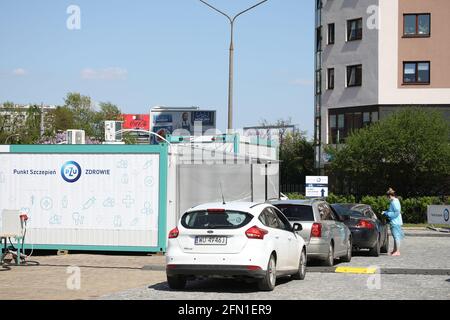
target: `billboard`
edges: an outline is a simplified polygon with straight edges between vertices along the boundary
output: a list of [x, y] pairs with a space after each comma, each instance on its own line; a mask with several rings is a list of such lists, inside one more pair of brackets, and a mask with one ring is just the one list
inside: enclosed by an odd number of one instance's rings
[[58, 229], [130, 231], [158, 231], [159, 197], [159, 154], [50, 154], [0, 154], [0, 212], [4, 209], [16, 209], [29, 215], [28, 229]]
[[[216, 111], [193, 109], [181, 109], [169, 108], [165, 109], [161, 108], [151, 110], [150, 116], [152, 132], [157, 133], [165, 138], [169, 134], [174, 134], [185, 136], [190, 135], [194, 135], [194, 124], [200, 122], [202, 125], [202, 134], [208, 130], [216, 128]], [[154, 142], [160, 142], [156, 138]]]
[[150, 129], [150, 116], [146, 114], [124, 114], [122, 115], [123, 119], [123, 129], [134, 129], [145, 130], [149, 131]]

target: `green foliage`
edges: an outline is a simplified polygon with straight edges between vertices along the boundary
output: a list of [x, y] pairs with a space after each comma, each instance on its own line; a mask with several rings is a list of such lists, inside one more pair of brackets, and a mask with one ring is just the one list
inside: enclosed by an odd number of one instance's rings
[[73, 122], [74, 128], [69, 129], [80, 129], [85, 131], [87, 137], [93, 137], [95, 134], [95, 129], [94, 125], [95, 113], [91, 105], [91, 98], [87, 96], [84, 96], [79, 93], [72, 92], [67, 94], [65, 101], [65, 107], [71, 111], [73, 115]]
[[343, 195], [336, 195], [332, 193], [330, 193], [327, 198], [327, 201], [332, 204], [335, 203], [355, 203], [356, 201], [356, 200], [355, 196], [351, 195], [347, 196]]
[[122, 120], [122, 113], [120, 109], [115, 105], [109, 102], [102, 102], [98, 105], [100, 106], [100, 111], [95, 113], [93, 121], [94, 128], [93, 137], [98, 140], [103, 140], [104, 138], [105, 121], [111, 120], [112, 121], [118, 121]]
[[346, 141], [346, 145], [338, 150], [334, 148], [327, 148], [328, 152], [332, 154], [331, 173], [337, 181], [345, 181], [351, 193], [375, 195], [384, 193], [388, 187], [392, 187], [401, 195], [409, 197], [413, 196], [435, 194], [443, 194], [449, 189], [450, 175], [450, 146], [449, 142], [450, 132], [450, 125], [439, 113], [420, 109], [411, 109], [397, 112], [380, 122], [354, 132]]
[[[100, 103], [100, 111], [95, 111], [91, 106], [91, 98], [80, 94], [72, 92], [67, 94], [64, 106], [58, 106], [56, 109], [46, 112], [44, 120], [45, 124], [45, 129], [44, 136], [48, 138], [53, 138], [58, 132], [65, 131], [69, 129], [78, 129], [85, 130], [87, 138], [100, 141], [104, 139], [104, 120], [121, 120], [121, 110], [115, 105], [109, 102], [104, 103]], [[13, 111], [8, 115], [9, 119], [8, 121], [4, 115], [0, 114], [0, 144], [8, 143], [25, 144], [33, 144], [42, 142], [40, 135], [41, 109], [39, 105], [33, 105], [28, 109], [26, 114], [22, 111], [14, 110], [14, 103], [10, 102], [5, 102], [3, 106]], [[128, 137], [127, 142], [132, 143], [136, 141]], [[8, 125], [8, 130], [5, 129]]]
[[284, 138], [283, 142], [280, 146], [280, 180], [281, 184], [303, 184], [305, 180], [305, 176], [314, 174], [314, 151], [313, 144], [306, 139], [306, 134], [299, 132], [294, 133], [287, 133]]
[[[420, 223], [425, 223], [427, 220], [427, 206], [432, 205], [438, 205], [449, 204], [449, 199], [443, 200], [438, 197], [419, 197], [415, 198], [404, 198], [406, 199], [399, 198], [401, 203], [402, 211], [402, 216], [405, 223], [411, 223], [415, 224]], [[354, 195], [346, 196], [330, 194], [326, 199], [326, 201], [331, 204], [336, 203], [360, 203], [370, 205], [379, 218], [381, 217], [381, 213], [389, 208], [389, 199], [385, 196], [363, 196], [360, 201], [357, 201]], [[290, 193], [286, 195], [292, 200], [305, 199], [303, 195], [296, 193]]]
[[46, 120], [50, 127], [55, 131], [65, 131], [68, 129], [75, 129], [74, 115], [73, 111], [69, 107], [65, 106], [60, 106], [50, 112], [49, 116]]
[[299, 193], [287, 193], [286, 196], [291, 200], [303, 200], [307, 198], [303, 195]]

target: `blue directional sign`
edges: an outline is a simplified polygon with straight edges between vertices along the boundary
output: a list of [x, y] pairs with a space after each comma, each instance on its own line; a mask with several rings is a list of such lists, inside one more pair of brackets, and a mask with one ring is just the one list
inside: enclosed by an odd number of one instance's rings
[[328, 197], [328, 177], [326, 176], [307, 176], [306, 179], [305, 197], [321, 197], [323, 198]]

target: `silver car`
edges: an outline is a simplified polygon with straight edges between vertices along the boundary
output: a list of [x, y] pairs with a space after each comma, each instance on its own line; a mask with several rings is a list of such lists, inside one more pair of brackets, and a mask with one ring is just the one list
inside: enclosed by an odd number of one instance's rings
[[333, 266], [336, 258], [344, 262], [350, 262], [352, 255], [352, 242], [351, 233], [347, 226], [340, 220], [326, 201], [318, 199], [312, 199], [308, 200], [292, 200], [270, 201], [270, 203], [277, 207], [288, 218], [291, 223], [301, 223], [303, 230], [298, 232], [304, 239], [307, 245], [307, 253], [308, 259], [316, 259], [321, 261], [325, 266]]

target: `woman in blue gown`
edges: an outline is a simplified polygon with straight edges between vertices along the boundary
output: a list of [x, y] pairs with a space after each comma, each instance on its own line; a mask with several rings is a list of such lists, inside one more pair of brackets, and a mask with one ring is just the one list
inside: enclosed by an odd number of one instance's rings
[[404, 234], [402, 228], [403, 223], [401, 211], [401, 205], [399, 200], [396, 196], [395, 192], [392, 188], [388, 188], [387, 195], [390, 201], [390, 205], [388, 211], [384, 211], [383, 214], [385, 216], [389, 219], [389, 222], [391, 233], [394, 239], [394, 248], [391, 254], [393, 256], [400, 256], [400, 248], [401, 242], [404, 237]]

